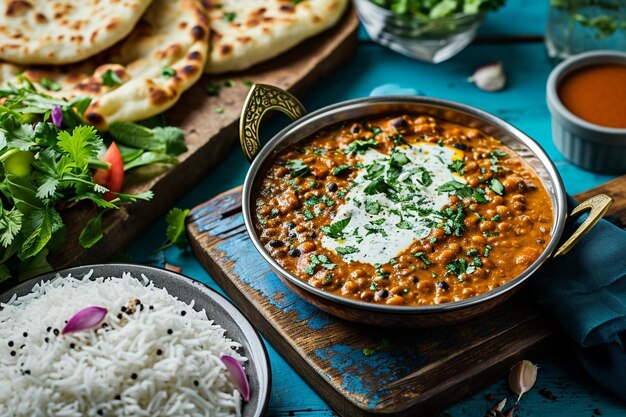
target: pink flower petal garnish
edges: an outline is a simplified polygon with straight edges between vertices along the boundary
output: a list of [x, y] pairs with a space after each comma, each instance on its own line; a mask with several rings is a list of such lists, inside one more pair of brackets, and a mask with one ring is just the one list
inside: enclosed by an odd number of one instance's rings
[[250, 400], [250, 388], [248, 379], [244, 368], [239, 361], [238, 361], [233, 357], [225, 354], [221, 354], [220, 358], [222, 362], [226, 367], [230, 374], [231, 378], [235, 384], [238, 390], [246, 402]]
[[60, 128], [62, 124], [63, 118], [63, 114], [60, 107], [59, 106], [55, 106], [52, 110], [51, 112], [51, 116], [52, 122], [56, 127]]
[[107, 308], [92, 306], [81, 310], [72, 316], [63, 329], [62, 334], [72, 333], [87, 330], [97, 326], [104, 320], [108, 312]]

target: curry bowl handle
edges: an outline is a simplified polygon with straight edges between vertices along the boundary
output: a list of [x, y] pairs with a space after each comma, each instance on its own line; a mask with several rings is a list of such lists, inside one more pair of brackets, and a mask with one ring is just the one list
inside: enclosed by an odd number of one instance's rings
[[605, 214], [613, 202], [613, 199], [607, 195], [603, 194], [598, 194], [584, 201], [573, 209], [569, 216], [568, 221], [580, 217], [584, 212], [589, 211], [589, 215], [568, 239], [568, 240], [561, 245], [554, 255], [556, 257], [566, 254], [590, 231]]
[[273, 110], [277, 110], [282, 112], [295, 121], [306, 114], [306, 110], [299, 100], [289, 93], [279, 88], [270, 85], [262, 84], [254, 84], [251, 88], [245, 101], [240, 117], [239, 131], [241, 147], [246, 157], [250, 162], [254, 159], [261, 147], [259, 135], [259, 129], [262, 119], [267, 112]]

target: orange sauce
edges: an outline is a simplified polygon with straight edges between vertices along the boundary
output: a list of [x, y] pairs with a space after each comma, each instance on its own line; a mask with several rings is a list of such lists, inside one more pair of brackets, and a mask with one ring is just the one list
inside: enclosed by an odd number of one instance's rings
[[567, 75], [560, 83], [558, 90], [558, 94], [561, 101], [573, 114], [593, 124], [613, 128], [626, 128], [626, 65], [614, 64], [601, 64], [581, 68]]

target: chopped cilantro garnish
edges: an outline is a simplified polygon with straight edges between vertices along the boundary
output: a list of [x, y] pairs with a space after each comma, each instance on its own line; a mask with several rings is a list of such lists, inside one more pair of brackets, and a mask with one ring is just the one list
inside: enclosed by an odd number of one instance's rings
[[345, 164], [344, 164], [337, 167], [332, 170], [332, 175], [336, 176], [340, 175], [348, 170], [352, 168], [352, 166]]
[[431, 174], [428, 170], [422, 167], [418, 167], [416, 171], [421, 173], [421, 179], [418, 179], [418, 181], [427, 187], [431, 185], [432, 185], [433, 182]]
[[228, 22], [233, 22], [235, 19], [237, 15], [235, 12], [224, 12], [223, 16], [223, 20], [227, 21]]
[[391, 166], [400, 167], [401, 167], [409, 163], [409, 159], [408, 158], [405, 154], [400, 152], [394, 151], [391, 156], [389, 162]]
[[308, 175], [311, 171], [310, 167], [301, 160], [297, 159], [295, 160], [291, 160], [286, 162], [285, 166], [291, 171], [291, 175], [293, 178], [298, 177], [302, 177]]
[[356, 248], [351, 246], [346, 246], [344, 247], [339, 247], [335, 248], [335, 251], [340, 255], [345, 255], [352, 254], [360, 251]]
[[384, 173], [384, 165], [381, 164], [376, 161], [373, 162], [373, 163], [366, 166], [367, 175], [365, 177], [366, 179], [371, 180], [375, 179], [383, 175]]
[[478, 249], [474, 248], [471, 248], [466, 252], [467, 256], [474, 256], [478, 254], [479, 253]]
[[334, 239], [338, 239], [343, 235], [343, 231], [350, 221], [352, 217], [349, 217], [338, 221], [328, 226], [323, 226], [319, 229], [323, 232], [328, 236]]
[[305, 210], [303, 213], [304, 217], [308, 220], [311, 220], [316, 217], [313, 214], [310, 210]]
[[448, 169], [452, 172], [456, 172], [461, 175], [465, 174], [464, 168], [465, 170], [465, 165], [463, 160], [455, 160], [450, 164], [448, 165]]
[[420, 251], [421, 252], [416, 252], [416, 253], [412, 255], [419, 259], [426, 265], [431, 265], [431, 261], [427, 259], [427, 258], [424, 253]]
[[162, 76], [167, 77], [165, 78], [170, 78], [176, 75], [176, 71], [174, 68], [167, 66], [166, 66], [162, 68], [161, 72]]
[[452, 180], [444, 184], [437, 188], [437, 190], [440, 194], [444, 192], [455, 194], [462, 198], [466, 198], [472, 196], [474, 190], [470, 187], [465, 184], [455, 180]]
[[483, 236], [488, 237], [499, 236], [499, 232], [483, 232]]
[[492, 178], [489, 186], [495, 193], [499, 195], [503, 195], [504, 190], [504, 186], [503, 185], [498, 179], [494, 178]]
[[206, 91], [209, 96], [219, 96], [221, 86], [217, 84], [211, 84], [206, 87]]
[[369, 214], [376, 215], [380, 213], [382, 209], [382, 206], [377, 201], [369, 199], [367, 199], [365, 203], [365, 211]]
[[405, 220], [404, 219], [402, 220], [396, 224], [396, 228], [397, 227], [400, 229], [411, 230], [412, 228], [410, 224]]
[[372, 138], [365, 140], [356, 140], [350, 143], [349, 147], [343, 152], [347, 154], [356, 153], [363, 154], [368, 149], [376, 147], [376, 141]]
[[473, 199], [478, 203], [484, 203], [488, 201], [484, 189], [480, 188], [476, 188], [472, 194]]
[[372, 282], [371, 281], [370, 290], [375, 291], [379, 290], [378, 289], [378, 284], [376, 282]]
[[449, 207], [441, 211], [439, 215], [443, 218], [443, 227], [445, 234], [449, 235], [453, 234], [458, 237], [460, 237], [462, 232], [466, 230], [465, 223], [464, 224], [465, 216], [462, 206], [458, 206], [456, 210]]
[[447, 271], [445, 275], [454, 275], [458, 277], [462, 274], [466, 273], [468, 265], [467, 260], [463, 258], [458, 258], [458, 259], [448, 263], [446, 266]]
[[367, 235], [373, 234], [378, 233], [376, 234], [380, 234], [384, 237], [388, 236], [384, 229], [381, 228], [371, 224], [367, 224], [363, 227], [367, 230]]
[[491, 221], [498, 222], [502, 221], [501, 220], [501, 218], [500, 214], [498, 214], [494, 215], [491, 219]]
[[323, 286], [330, 284], [332, 282], [333, 274], [327, 274], [322, 281], [322, 285], [325, 285]]
[[491, 245], [486, 245], [485, 248], [483, 256], [486, 257], [488, 257], [491, 250], [493, 249]]

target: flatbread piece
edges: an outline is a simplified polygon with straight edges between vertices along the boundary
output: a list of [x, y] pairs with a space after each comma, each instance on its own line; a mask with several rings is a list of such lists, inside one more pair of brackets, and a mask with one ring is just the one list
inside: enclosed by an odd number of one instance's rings
[[150, 4], [152, 0], [4, 0], [4, 9], [0, 11], [0, 60], [23, 64], [64, 64], [77, 62], [95, 55], [111, 46], [129, 34]]
[[41, 90], [52, 96], [70, 99], [78, 95], [90, 95], [93, 99], [84, 115], [88, 123], [105, 130], [112, 121], [135, 121], [147, 118], [162, 112], [177, 102], [181, 94], [198, 80], [207, 59], [209, 26], [208, 13], [200, 0], [154, 0], [129, 37], [109, 50], [83, 63], [65, 67], [21, 67], [10, 64], [0, 64], [0, 85], [12, 80], [21, 71]]
[[346, 8], [349, 0], [304, 0], [300, 1], [280, 0], [206, 0], [210, 10], [211, 30], [211, 49], [205, 72], [214, 74], [246, 69], [258, 63], [274, 57], [332, 26], [339, 20]]

